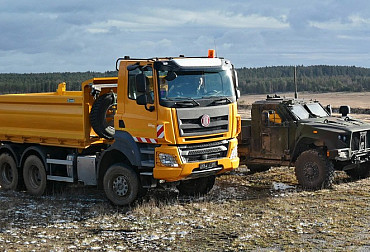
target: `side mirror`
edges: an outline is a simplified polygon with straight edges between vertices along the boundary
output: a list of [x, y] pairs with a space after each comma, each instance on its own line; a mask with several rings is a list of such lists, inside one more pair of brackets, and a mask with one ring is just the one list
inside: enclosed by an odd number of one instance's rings
[[240, 90], [238, 89], [236, 89], [236, 99], [238, 100], [239, 99], [241, 95], [240, 94]]
[[147, 105], [148, 101], [147, 103], [147, 98], [146, 94], [145, 94], [138, 96], [136, 100], [136, 103], [139, 105]]
[[350, 115], [350, 106], [346, 105], [348, 106], [340, 106], [339, 111], [339, 113], [343, 114], [342, 115], [342, 117], [346, 117], [349, 113]]
[[151, 106], [147, 107], [148, 101], [148, 99], [147, 94], [143, 94], [143, 95], [138, 96], [136, 100], [136, 103], [139, 105], [144, 105], [146, 110], [150, 112], [154, 111], [155, 107], [153, 106]]
[[332, 108], [331, 104], [329, 104], [326, 106], [326, 110], [331, 117], [332, 115]]
[[177, 74], [175, 72], [171, 71], [169, 73], [168, 71], [167, 77], [166, 75], [165, 80], [170, 81], [172, 81], [177, 78]]
[[141, 73], [142, 74], [137, 74], [135, 77], [136, 88], [137, 92], [146, 93], [147, 81], [147, 76], [146, 78], [145, 74]]

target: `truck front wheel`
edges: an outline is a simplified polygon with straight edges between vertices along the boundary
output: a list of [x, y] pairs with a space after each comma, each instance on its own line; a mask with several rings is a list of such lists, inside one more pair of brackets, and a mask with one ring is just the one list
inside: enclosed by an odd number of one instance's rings
[[333, 182], [334, 176], [334, 168], [332, 162], [326, 158], [323, 154], [316, 150], [308, 150], [303, 152], [302, 152], [295, 162], [295, 174], [300, 185], [304, 188], [313, 190], [331, 187]]
[[108, 199], [115, 205], [122, 206], [129, 205], [135, 201], [138, 196], [139, 188], [140, 182], [139, 184], [139, 179], [137, 175], [131, 168], [124, 164], [113, 164], [107, 171], [104, 176], [103, 183], [105, 193]]
[[33, 155], [30, 155], [26, 160], [24, 164], [23, 171], [23, 176], [25, 185], [29, 194], [36, 196], [40, 196], [44, 194], [46, 189], [47, 183], [47, 177], [45, 168], [43, 162], [37, 156]]
[[14, 160], [12, 156], [11, 157], [8, 153], [4, 153], [0, 155], [0, 183], [1, 189], [6, 190], [14, 190], [17, 188], [18, 182], [18, 172], [15, 161]]
[[182, 195], [193, 196], [205, 195], [206, 194], [212, 189], [215, 183], [215, 176], [210, 176], [208, 177], [204, 177], [195, 179], [185, 180], [181, 181], [177, 188]]

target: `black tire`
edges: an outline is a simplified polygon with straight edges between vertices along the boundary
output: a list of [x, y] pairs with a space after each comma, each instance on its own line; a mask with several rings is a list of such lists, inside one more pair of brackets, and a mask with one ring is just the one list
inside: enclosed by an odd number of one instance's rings
[[271, 167], [272, 166], [264, 165], [247, 165], [247, 168], [253, 173], [261, 172], [266, 171], [268, 171]]
[[23, 168], [23, 177], [26, 188], [29, 194], [36, 196], [40, 196], [44, 194], [46, 189], [47, 183], [47, 177], [45, 168], [43, 163], [40, 159], [40, 158], [34, 155], [32, 155], [26, 158]]
[[180, 194], [190, 196], [198, 196], [207, 194], [213, 187], [215, 183], [215, 176], [211, 176], [207, 177], [204, 177], [195, 179], [185, 180], [181, 181], [177, 188], [178, 189]]
[[295, 162], [295, 174], [300, 185], [304, 188], [313, 190], [331, 187], [334, 179], [334, 167], [331, 161], [326, 158], [322, 153], [316, 150], [309, 150], [302, 152]]
[[115, 97], [115, 93], [107, 93], [97, 98], [92, 107], [90, 114], [90, 121], [91, 125], [95, 132], [99, 137], [109, 139], [113, 139], [115, 131], [114, 124], [114, 115], [116, 110]]
[[7, 153], [4, 153], [0, 155], [0, 185], [2, 190], [14, 190], [17, 188], [19, 179], [18, 172], [18, 170], [16, 166], [16, 163], [13, 157]]
[[103, 183], [105, 193], [107, 197], [114, 205], [123, 206], [129, 205], [133, 203], [137, 199], [139, 192], [140, 182], [136, 172], [131, 169], [131, 168], [124, 164], [113, 164], [107, 171], [104, 176]]
[[345, 171], [349, 177], [350, 176], [353, 179], [361, 179], [366, 178], [370, 176], [370, 164], [366, 163], [362, 164], [360, 166], [350, 170], [347, 170]]

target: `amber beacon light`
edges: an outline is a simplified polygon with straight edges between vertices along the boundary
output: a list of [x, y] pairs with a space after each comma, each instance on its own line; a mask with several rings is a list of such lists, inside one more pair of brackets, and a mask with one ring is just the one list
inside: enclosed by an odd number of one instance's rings
[[208, 52], [208, 58], [215, 58], [215, 50], [213, 49], [209, 49]]

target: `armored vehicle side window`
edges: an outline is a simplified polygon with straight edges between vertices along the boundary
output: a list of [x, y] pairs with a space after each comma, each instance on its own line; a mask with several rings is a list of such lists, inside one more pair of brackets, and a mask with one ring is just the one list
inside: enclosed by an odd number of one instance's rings
[[282, 120], [279, 114], [274, 110], [264, 110], [262, 113], [262, 118], [264, 125], [269, 126], [280, 125], [282, 122]]

